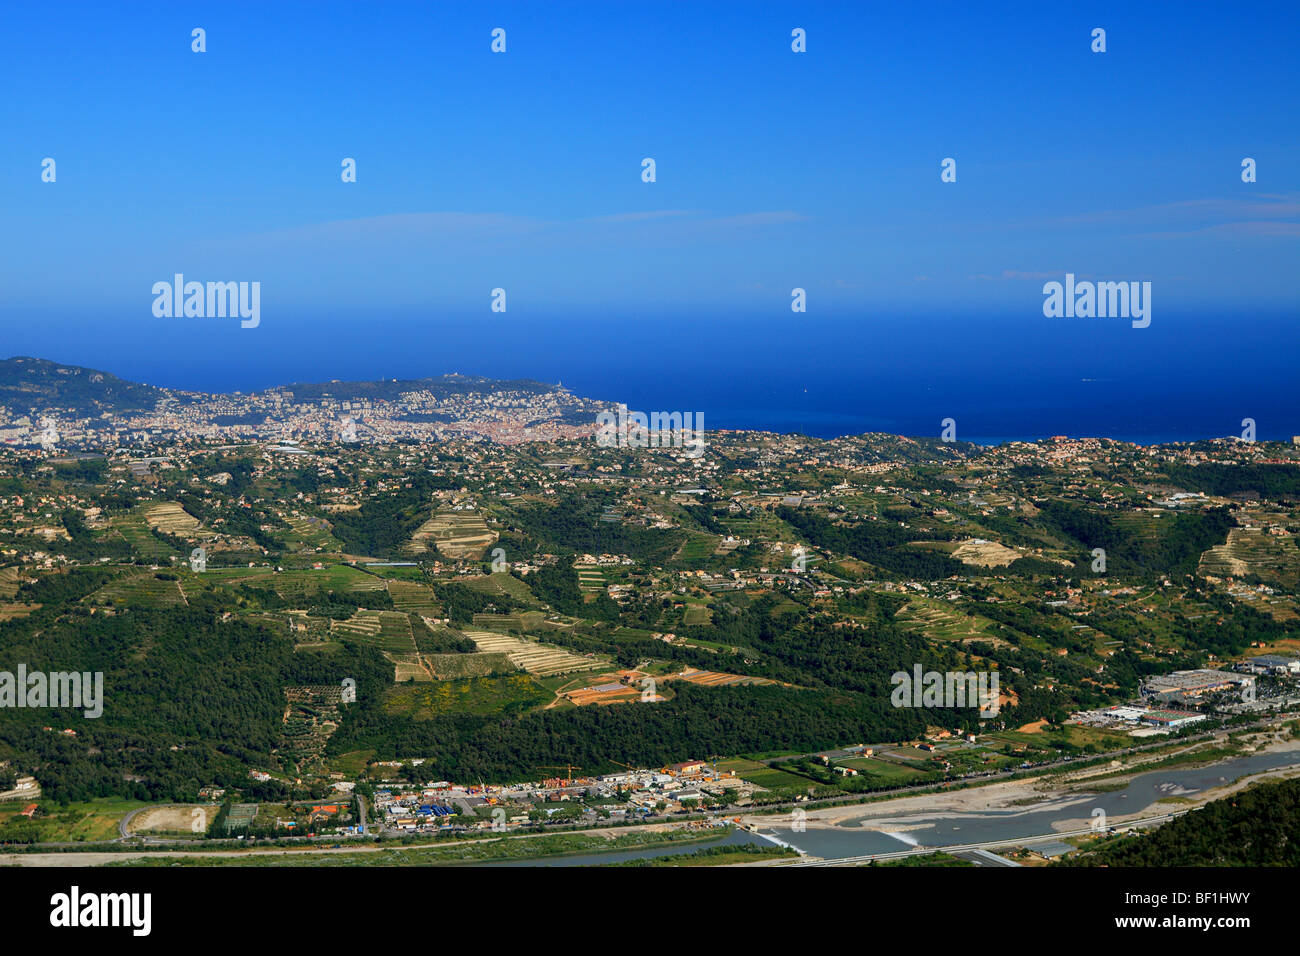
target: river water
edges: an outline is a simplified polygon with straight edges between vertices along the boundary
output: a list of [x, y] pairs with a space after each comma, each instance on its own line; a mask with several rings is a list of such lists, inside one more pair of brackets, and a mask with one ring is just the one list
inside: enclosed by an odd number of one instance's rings
[[[910, 846], [933, 847], [1019, 839], [1053, 833], [1056, 829], [1076, 829], [1089, 826], [1098, 808], [1109, 819], [1142, 812], [1158, 799], [1179, 796], [1194, 798], [1199, 792], [1220, 787], [1244, 776], [1300, 764], [1300, 750], [1293, 749], [1233, 758], [1213, 765], [1187, 769], [1158, 769], [1135, 776], [1124, 789], [1106, 793], [1071, 795], [1021, 807], [1004, 809], [950, 810], [883, 816], [881, 805], [870, 805], [863, 810], [878, 815], [866, 820], [852, 819], [830, 828], [811, 827], [796, 833], [789, 824], [762, 829], [812, 855], [830, 859], [900, 851]], [[1157, 816], [1165, 806], [1170, 812], [1183, 808], [1180, 803], [1169, 803], [1142, 815]], [[882, 832], [876, 828], [899, 827], [898, 833]], [[1075, 821], [1071, 827], [1060, 827], [1066, 821]]]
[[[886, 815], [883, 804], [864, 805], [863, 812], [874, 814], [868, 819], [851, 819], [830, 828], [812, 827], [796, 833], [784, 816], [772, 816], [773, 825], [759, 828], [762, 835], [735, 829], [716, 839], [687, 845], [480, 864], [485, 867], [558, 866], [596, 865], [688, 853], [707, 847], [753, 844], [769, 846], [778, 840], [819, 858], [834, 859], [900, 851], [910, 846], [935, 847], [1019, 839], [1050, 834], [1072, 820], [1074, 829], [1088, 826], [1098, 808], [1110, 819], [1144, 811], [1161, 798], [1181, 796], [1192, 798], [1204, 790], [1217, 788], [1249, 775], [1300, 764], [1300, 748], [1233, 758], [1207, 767], [1155, 770], [1137, 775], [1120, 791], [1046, 798], [1038, 803], [1009, 809], [937, 810], [930, 812]], [[1182, 808], [1181, 803], [1163, 804], [1170, 812]], [[1142, 815], [1151, 817], [1162, 811], [1158, 808]], [[893, 834], [874, 828], [897, 829]]]

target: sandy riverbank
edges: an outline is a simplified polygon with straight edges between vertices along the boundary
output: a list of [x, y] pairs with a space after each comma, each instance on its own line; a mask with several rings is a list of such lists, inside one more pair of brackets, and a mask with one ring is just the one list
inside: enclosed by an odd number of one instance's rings
[[[860, 828], [888, 832], [905, 832], [929, 827], [937, 819], [995, 812], [1001, 815], [1065, 809], [1078, 805], [1082, 811], [1078, 819], [1062, 818], [1055, 829], [1064, 830], [1087, 828], [1091, 820], [1085, 808], [1093, 803], [1093, 796], [1078, 789], [1099, 772], [1095, 769], [1076, 775], [1032, 777], [957, 790], [896, 798], [869, 804], [807, 810], [805, 825], [811, 829]], [[1157, 801], [1111, 820], [1112, 825], [1143, 816], [1151, 816], [1165, 809], [1180, 809], [1218, 799], [1261, 779], [1280, 779], [1300, 773], [1300, 740], [1272, 741], [1256, 749], [1254, 753], [1296, 752], [1297, 766], [1259, 773], [1238, 781], [1228, 781], [1221, 787], [1199, 791], [1179, 801]], [[784, 815], [742, 815], [742, 823], [764, 829], [787, 823]], [[1104, 779], [1107, 786], [1128, 781], [1149, 769], [1135, 765], [1129, 772]]]

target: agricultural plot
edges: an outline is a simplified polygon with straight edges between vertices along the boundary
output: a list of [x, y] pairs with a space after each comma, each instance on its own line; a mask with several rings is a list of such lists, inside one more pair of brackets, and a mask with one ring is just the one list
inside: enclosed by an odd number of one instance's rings
[[384, 655], [394, 663], [394, 683], [425, 682], [434, 680], [435, 676], [427, 666], [420, 655], [396, 655], [388, 652]]
[[330, 523], [323, 518], [295, 513], [283, 517], [292, 531], [284, 537], [290, 546], [297, 545], [297, 550], [314, 549], [332, 551], [341, 549], [341, 543], [332, 536]]
[[708, 607], [698, 604], [688, 604], [685, 608], [683, 614], [683, 624], [689, 626], [701, 626], [710, 624], [712, 620], [712, 612]]
[[486, 676], [519, 670], [506, 653], [480, 652], [476, 653], [424, 654], [424, 658], [436, 679], [446, 680]]
[[321, 644], [331, 642], [333, 638], [330, 618], [310, 617], [305, 611], [292, 611], [287, 616], [288, 628], [296, 646]]
[[420, 583], [408, 581], [388, 580], [387, 586], [395, 608], [406, 613], [432, 617], [440, 616], [441, 610], [431, 589], [426, 585]]
[[72, 803], [66, 806], [49, 803], [42, 803], [44, 815], [30, 821], [18, 815], [25, 805], [21, 800], [0, 804], [0, 842], [5, 841], [7, 828], [13, 827], [17, 830], [35, 830], [41, 842], [59, 842], [76, 843], [106, 841], [117, 839], [119, 822], [128, 812], [148, 806], [141, 801], [115, 797], [103, 797]]
[[145, 510], [140, 508], [128, 514], [114, 517], [111, 522], [111, 529], [128, 543], [134, 553], [149, 559], [164, 559], [176, 553], [176, 549], [171, 547], [151, 533], [151, 527]]
[[602, 571], [593, 565], [579, 565], [575, 567], [579, 583], [579, 589], [586, 593], [596, 593], [604, 590], [606, 586], [606, 580]]
[[497, 532], [489, 530], [481, 514], [472, 511], [464, 512], [436, 512], [417, 529], [404, 550], [412, 554], [424, 553], [430, 550], [429, 546], [432, 542], [440, 554], [454, 560], [481, 557], [488, 546], [498, 540]]
[[544, 677], [582, 670], [588, 670], [603, 666], [606, 662], [577, 655], [558, 647], [487, 631], [465, 631], [467, 637], [474, 641], [480, 652], [496, 654], [505, 654], [514, 665], [532, 674]]
[[564, 692], [562, 696], [576, 706], [601, 705], [639, 700], [644, 691], [637, 687], [627, 685], [615, 680], [611, 680], [604, 683], [575, 689]]
[[526, 584], [519, 579], [505, 572], [495, 572], [487, 575], [457, 580], [474, 590], [491, 595], [504, 595], [522, 604], [537, 605], [536, 599]]
[[721, 772], [734, 771], [737, 776], [759, 789], [783, 793], [806, 792], [812, 784], [809, 780], [768, 766], [760, 762], [739, 758], [717, 761], [716, 766]]
[[1273, 535], [1260, 528], [1231, 528], [1226, 543], [1213, 547], [1202, 555], [1199, 569], [1201, 573], [1221, 577], [1241, 577], [1253, 575], [1267, 581], [1293, 586], [1300, 577], [1300, 548], [1293, 537]]
[[413, 687], [398, 687], [389, 691], [384, 698], [384, 710], [389, 713], [401, 713], [418, 720], [456, 714], [491, 715], [517, 713], [539, 707], [552, 699], [552, 695], [527, 674], [515, 674], [433, 682]]
[[968, 642], [974, 641], [987, 642], [995, 646], [1007, 642], [990, 634], [991, 622], [984, 618], [967, 616], [964, 612], [937, 600], [913, 596], [909, 598], [909, 603], [897, 613], [895, 619], [903, 629], [922, 634], [930, 640]]
[[387, 653], [415, 656], [416, 650], [409, 616], [401, 612], [358, 609], [357, 613], [347, 621], [331, 621], [331, 632], [337, 636], [373, 646]]
[[669, 679], [677, 679], [704, 686], [729, 686], [744, 685], [748, 686], [769, 685], [776, 683], [770, 679], [699, 670], [694, 668], [687, 668], [677, 674], [669, 675]]
[[926, 772], [904, 764], [872, 758], [853, 758], [834, 761], [838, 764], [854, 769], [871, 778], [871, 782], [888, 785], [903, 785], [925, 776]]
[[[343, 565], [337, 565], [319, 569], [288, 570], [275, 574], [269, 582], [280, 596], [290, 601], [299, 601], [305, 606], [321, 593], [328, 591], [344, 592], [353, 591], [385, 590], [386, 584], [383, 578]], [[268, 581], [246, 581], [257, 586], [266, 587]]]
[[1005, 567], [1021, 557], [1020, 553], [993, 541], [978, 539], [969, 539], [960, 543], [951, 553], [952, 557], [966, 564], [984, 567]]
[[152, 572], [124, 576], [108, 584], [91, 594], [85, 601], [98, 605], [112, 604], [119, 606], [142, 607], [167, 607], [187, 603], [177, 580], [161, 580]]
[[300, 765], [315, 760], [322, 755], [329, 738], [339, 727], [342, 689], [340, 685], [320, 685], [316, 686], [292, 686], [284, 688], [287, 703], [278, 751], [289, 756]]
[[22, 579], [21, 574], [21, 569], [17, 567], [0, 568], [0, 600], [11, 600], [16, 597]]
[[167, 534], [189, 540], [201, 527], [200, 521], [189, 514], [178, 502], [161, 502], [147, 506], [143, 514], [149, 527]]
[[688, 565], [695, 565], [710, 557], [717, 551], [719, 543], [723, 539], [716, 535], [693, 533], [683, 543], [671, 560], [677, 563]]

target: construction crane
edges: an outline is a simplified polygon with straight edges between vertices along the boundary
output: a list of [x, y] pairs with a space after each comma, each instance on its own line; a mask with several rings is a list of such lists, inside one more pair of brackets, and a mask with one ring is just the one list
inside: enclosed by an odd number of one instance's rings
[[569, 764], [560, 766], [546, 765], [540, 765], [535, 769], [563, 769], [567, 771], [568, 776], [561, 779], [561, 785], [566, 786], [571, 783], [574, 770], [583, 769], [579, 766]]

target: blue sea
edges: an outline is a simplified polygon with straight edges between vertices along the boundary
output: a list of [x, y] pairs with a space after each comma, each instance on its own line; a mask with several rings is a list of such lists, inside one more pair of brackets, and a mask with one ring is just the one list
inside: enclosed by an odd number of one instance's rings
[[1300, 343], [1294, 315], [1156, 315], [1149, 329], [1132, 329], [1125, 320], [1048, 320], [1039, 315], [989, 316], [880, 314], [857, 316], [646, 316], [636, 313], [554, 318], [513, 312], [497, 316], [390, 315], [371, 317], [266, 314], [258, 330], [176, 322], [160, 340], [157, 326], [106, 325], [103, 335], [59, 336], [51, 326], [17, 328], [4, 350], [93, 367], [149, 384], [214, 391], [250, 390], [299, 381], [407, 378], [455, 373], [559, 382], [582, 396], [625, 402], [632, 410], [700, 412], [706, 429], [760, 429], [828, 437], [872, 431], [938, 437], [943, 419], [955, 419], [957, 439], [988, 443], [1059, 435], [1111, 437], [1145, 444], [1241, 435], [1243, 418], [1254, 419], [1259, 439], [1287, 439], [1300, 432]]

